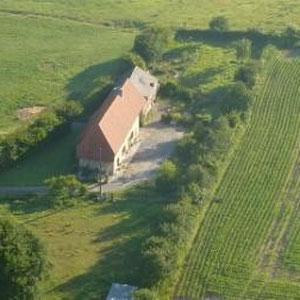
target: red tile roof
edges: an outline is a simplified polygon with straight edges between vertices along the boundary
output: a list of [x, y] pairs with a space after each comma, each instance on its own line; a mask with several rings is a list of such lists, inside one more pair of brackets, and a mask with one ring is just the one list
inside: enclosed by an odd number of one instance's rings
[[120, 149], [133, 125], [147, 101], [140, 94], [131, 82], [127, 79], [120, 88], [115, 88], [109, 95], [100, 108], [94, 113], [81, 137], [80, 141], [77, 147], [77, 157], [88, 160], [99, 161], [100, 151], [101, 146], [102, 162], [110, 162], [114, 160], [114, 156]]

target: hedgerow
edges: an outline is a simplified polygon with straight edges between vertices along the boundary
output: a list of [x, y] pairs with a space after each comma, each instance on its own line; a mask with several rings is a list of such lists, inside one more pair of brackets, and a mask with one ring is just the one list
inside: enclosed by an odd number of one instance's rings
[[51, 136], [60, 135], [68, 126], [72, 120], [79, 116], [82, 111], [81, 105], [72, 101], [68, 101], [41, 113], [35, 120], [24, 127], [19, 129], [12, 134], [1, 137], [0, 142], [0, 170], [11, 166], [19, 160], [25, 158], [29, 153], [32, 150], [39, 144]]
[[[145, 272], [143, 276], [145, 286], [159, 290], [161, 298], [170, 296], [173, 284], [177, 280], [188, 249], [194, 235], [196, 219], [210, 202], [219, 181], [224, 171], [224, 164], [238, 137], [237, 132], [241, 132], [246, 125], [241, 115], [250, 109], [250, 104], [244, 106], [240, 109], [211, 120], [193, 117], [194, 123], [190, 131], [179, 143], [176, 153], [172, 160], [163, 165], [157, 177], [157, 188], [168, 195], [172, 203], [167, 206], [164, 212], [164, 220], [159, 227], [159, 232], [156, 236], [152, 236], [145, 244], [143, 254], [145, 263], [144, 268]], [[252, 96], [250, 90], [248, 95], [241, 94], [249, 100]]]

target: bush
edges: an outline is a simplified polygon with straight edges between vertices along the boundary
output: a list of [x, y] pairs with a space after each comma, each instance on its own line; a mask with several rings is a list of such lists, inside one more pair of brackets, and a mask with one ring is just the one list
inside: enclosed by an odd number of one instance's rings
[[165, 212], [165, 219], [168, 220], [161, 224], [159, 235], [149, 238], [144, 247], [143, 254], [145, 264], [144, 269], [145, 273], [143, 277], [145, 286], [152, 286], [158, 284], [162, 279], [170, 285], [178, 279], [179, 269], [184, 260], [187, 244], [191, 236], [191, 233], [194, 227], [195, 209], [192, 204], [190, 198], [185, 195], [183, 195], [179, 200], [177, 204], [170, 205]]
[[158, 299], [158, 295], [155, 292], [148, 289], [139, 289], [135, 291], [134, 290], [133, 296], [133, 300], [156, 300]]
[[83, 198], [87, 195], [88, 189], [86, 185], [77, 180], [77, 178], [73, 175], [68, 175], [64, 176], [53, 177], [46, 180], [45, 183], [50, 190], [53, 197], [53, 202], [54, 206], [59, 208], [72, 206], [77, 203], [77, 201]]
[[35, 147], [41, 142], [45, 140], [48, 136], [60, 133], [60, 129], [73, 120], [82, 112], [82, 107], [74, 102], [70, 101], [59, 105], [58, 106], [41, 113], [35, 120], [26, 127], [19, 129], [12, 134], [3, 136], [0, 140], [0, 169], [3, 169], [12, 165], [18, 160], [23, 158]]
[[242, 81], [247, 87], [251, 89], [255, 86], [257, 74], [257, 69], [255, 65], [253, 64], [249, 64], [247, 65], [242, 66], [236, 71], [235, 76], [235, 81]]
[[171, 34], [169, 30], [165, 28], [156, 27], [152, 27], [145, 30], [140, 34], [136, 38], [134, 44], [133, 50], [140, 56], [148, 63], [149, 63], [161, 58], [163, 53], [166, 49], [169, 43], [170, 37], [171, 39]]
[[160, 94], [164, 97], [174, 100], [180, 101], [189, 102], [192, 100], [191, 94], [188, 89], [187, 89], [182, 85], [179, 84], [174, 81], [167, 81], [166, 83], [162, 84], [160, 90]]
[[216, 31], [228, 31], [229, 29], [229, 24], [228, 19], [224, 16], [219, 16], [212, 19], [209, 24], [210, 29]]
[[37, 291], [38, 282], [45, 278], [49, 269], [50, 265], [46, 258], [46, 250], [38, 239], [22, 225], [20, 225], [9, 219], [0, 219], [0, 272], [1, 294], [1, 299], [34, 299]]
[[252, 42], [248, 39], [242, 39], [239, 41], [234, 43], [234, 48], [235, 46], [237, 58], [243, 60], [247, 60], [251, 58], [252, 48]]
[[55, 111], [56, 116], [64, 122], [70, 122], [72, 121], [83, 112], [83, 108], [78, 102], [72, 101], [66, 101], [68, 102], [64, 102], [56, 106]]
[[243, 112], [248, 110], [252, 102], [252, 95], [243, 82], [239, 82], [226, 86], [223, 90], [223, 94], [221, 100], [222, 101], [221, 106], [222, 111], [226, 114], [231, 112], [234, 111]]
[[175, 192], [177, 188], [178, 174], [177, 166], [172, 162], [169, 160], [165, 160], [160, 167], [158, 171], [158, 174], [156, 180], [156, 188], [161, 192], [166, 193], [171, 192]]
[[142, 57], [138, 54], [134, 52], [129, 52], [129, 53], [125, 55], [123, 59], [130, 64], [131, 67], [133, 67], [137, 66], [141, 68], [142, 69], [146, 70], [147, 68], [146, 63]]

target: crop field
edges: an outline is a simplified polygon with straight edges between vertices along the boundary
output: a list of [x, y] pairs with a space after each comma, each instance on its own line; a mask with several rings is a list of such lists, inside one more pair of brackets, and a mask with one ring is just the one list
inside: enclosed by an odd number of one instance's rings
[[116, 195], [115, 202], [97, 203], [81, 203], [72, 208], [61, 210], [54, 210], [49, 208], [48, 201], [44, 197], [21, 200], [8, 200], [0, 199], [0, 214], [12, 213], [16, 218], [39, 237], [47, 247], [49, 258], [53, 266], [50, 277], [42, 284], [40, 298], [49, 300], [62, 299], [105, 299], [112, 282], [122, 282], [134, 285], [139, 285], [142, 263], [140, 253], [141, 245], [150, 234], [155, 224], [156, 216], [162, 208], [161, 197], [149, 193], [145, 197], [145, 190], [135, 189]]
[[198, 299], [205, 296], [217, 299], [300, 299], [300, 279], [299, 266], [300, 248], [299, 235], [300, 225], [299, 221], [300, 169], [299, 147], [300, 143], [300, 60], [289, 61], [283, 58], [279, 58], [270, 65], [266, 80], [254, 104], [252, 120], [241, 145], [229, 167], [220, 186], [216, 196], [220, 201], [212, 203], [205, 217], [201, 222], [199, 230], [177, 286], [175, 294], [181, 299]]

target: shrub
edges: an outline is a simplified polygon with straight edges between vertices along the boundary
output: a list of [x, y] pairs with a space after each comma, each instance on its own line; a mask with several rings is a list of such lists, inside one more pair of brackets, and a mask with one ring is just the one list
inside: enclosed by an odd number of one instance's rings
[[140, 34], [136, 38], [134, 44], [133, 50], [139, 55], [148, 63], [152, 62], [155, 60], [160, 59], [163, 53], [166, 49], [168, 45], [169, 41], [171, 37], [171, 34], [169, 30], [165, 28], [156, 27], [152, 27], [145, 30]]
[[233, 111], [243, 112], [248, 110], [252, 102], [252, 95], [243, 82], [239, 82], [226, 86], [223, 90], [224, 92], [222, 97], [221, 100], [222, 101], [221, 106], [223, 113], [227, 114]]
[[128, 62], [132, 68], [133, 67], [137, 66], [140, 67], [142, 69], [146, 70], [147, 69], [146, 62], [144, 60], [138, 53], [134, 52], [130, 52], [124, 56], [124, 60]]
[[143, 254], [145, 264], [144, 269], [145, 273], [143, 277], [144, 279], [144, 285], [151, 286], [158, 284], [162, 280], [166, 281], [168, 285], [171, 284], [178, 279], [179, 272], [179, 268], [183, 262], [185, 255], [183, 255], [186, 249], [187, 244], [191, 236], [191, 233], [194, 227], [195, 210], [189, 197], [183, 195], [176, 204], [173, 204], [169, 206], [165, 213], [166, 214], [165, 219], [168, 220], [161, 224], [159, 235], [149, 238], [144, 247]]
[[160, 167], [158, 171], [158, 174], [156, 180], [156, 188], [161, 192], [166, 193], [171, 192], [175, 192], [177, 188], [178, 174], [177, 166], [171, 161], [169, 160], [165, 160]]
[[210, 29], [216, 31], [228, 31], [229, 29], [229, 24], [228, 19], [224, 16], [219, 16], [212, 19], [209, 24]]
[[174, 100], [188, 102], [190, 102], [192, 99], [191, 95], [188, 89], [187, 89], [182, 85], [179, 84], [174, 81], [167, 81], [166, 83], [162, 84], [160, 90], [160, 94], [164, 97]]
[[135, 291], [134, 290], [133, 296], [133, 300], [156, 300], [158, 299], [158, 295], [155, 292], [148, 289], [139, 289]]
[[3, 169], [12, 165], [18, 160], [23, 158], [35, 147], [41, 142], [45, 140], [48, 136], [60, 133], [60, 129], [78, 116], [82, 112], [82, 107], [77, 103], [70, 101], [59, 105], [42, 113], [31, 123], [25, 127], [19, 129], [12, 134], [3, 136], [0, 140], [0, 169]]
[[79, 200], [86, 196], [88, 191], [87, 186], [79, 181], [77, 179], [74, 175], [68, 175], [64, 176], [60, 176], [51, 178], [46, 180], [45, 183], [50, 190], [53, 197], [53, 201], [54, 207], [65, 207], [72, 206]]
[[235, 80], [238, 81], [242, 81], [247, 87], [251, 89], [255, 86], [257, 74], [257, 69], [255, 65], [253, 64], [247, 64], [249, 65], [244, 65], [242, 66], [236, 71], [235, 76]]
[[55, 111], [56, 116], [65, 122], [70, 122], [73, 120], [82, 113], [83, 109], [83, 108], [78, 102], [72, 101], [66, 101], [56, 106]]
[[242, 39], [239, 41], [234, 43], [234, 48], [235, 46], [237, 58], [243, 60], [247, 60], [251, 58], [252, 48], [252, 43], [250, 40], [246, 39]]
[[188, 186], [188, 190], [187, 192], [189, 196], [193, 201], [196, 204], [202, 204], [203, 200], [204, 201], [206, 194], [205, 195], [205, 190], [198, 185], [199, 184], [193, 183]]
[[239, 114], [235, 111], [233, 111], [226, 115], [226, 116], [228, 120], [229, 125], [231, 128], [235, 128], [238, 124], [240, 122], [240, 118]]
[[1, 299], [34, 299], [36, 294], [38, 282], [42, 280], [47, 275], [50, 265], [46, 257], [46, 250], [38, 239], [22, 225], [20, 225], [9, 219], [0, 219], [0, 271], [1, 293]]

